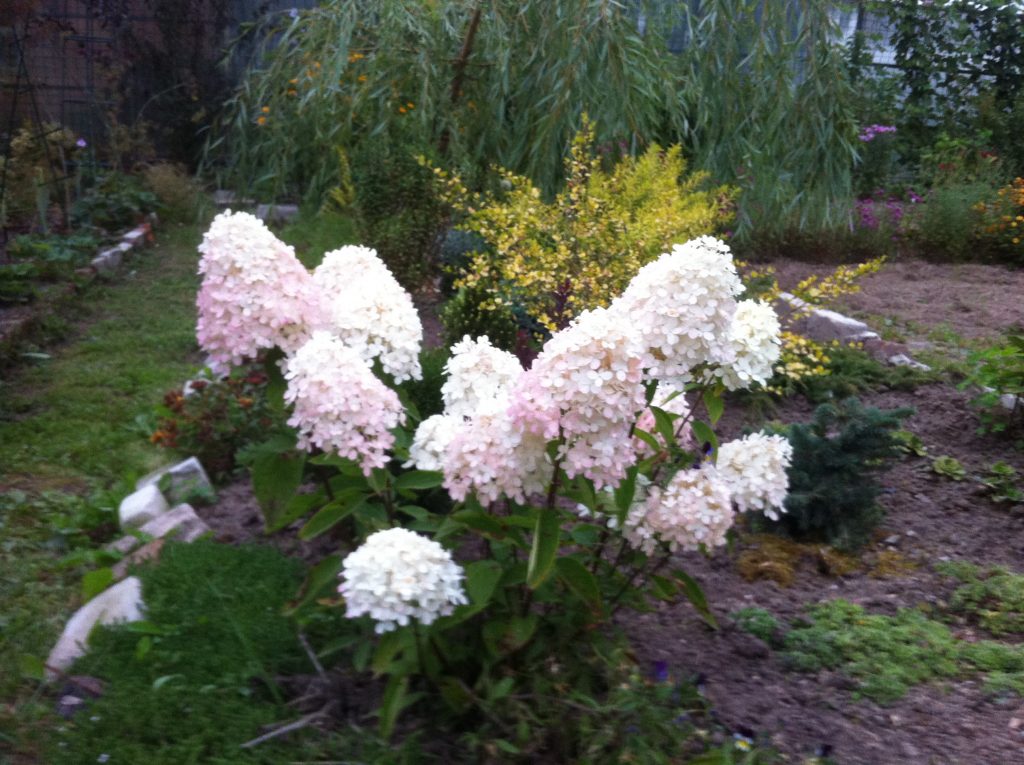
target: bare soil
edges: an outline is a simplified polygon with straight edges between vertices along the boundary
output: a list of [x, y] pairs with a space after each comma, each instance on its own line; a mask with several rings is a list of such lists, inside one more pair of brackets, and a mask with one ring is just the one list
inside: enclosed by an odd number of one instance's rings
[[[978, 492], [976, 477], [996, 460], [1005, 460], [1024, 473], [1024, 456], [1005, 439], [976, 433], [977, 418], [969, 403], [970, 393], [943, 382], [907, 392], [888, 391], [861, 396], [863, 402], [883, 408], [911, 406], [916, 410], [904, 426], [920, 437], [931, 454], [928, 458], [907, 457], [883, 474], [885, 519], [874, 543], [861, 553], [862, 569], [840, 578], [822, 573], [812, 560], [804, 561], [788, 588], [770, 580], [746, 581], [737, 570], [737, 560], [750, 541], [707, 558], [694, 554], [680, 557], [678, 562], [700, 582], [723, 629], [710, 630], [687, 603], [661, 604], [650, 614], [626, 614], [619, 619], [642, 663], [666, 662], [675, 676], [698, 678], [720, 722], [730, 730], [753, 732], [795, 763], [822, 752], [841, 765], [1021, 765], [1024, 761], [1024, 703], [1021, 699], [991, 696], [983, 690], [983, 679], [975, 674], [916, 687], [889, 707], [856, 697], [856, 683], [836, 672], [793, 673], [765, 643], [733, 627], [729, 614], [746, 607], [758, 606], [789, 622], [805, 613], [807, 605], [842, 597], [874, 613], [894, 614], [898, 609], [942, 605], [954, 584], [933, 569], [937, 561], [960, 560], [1024, 570], [1024, 515], [993, 504]], [[1024, 317], [1019, 299], [1024, 292], [1024, 272], [979, 265], [951, 266], [909, 261], [893, 263], [863, 281], [863, 292], [847, 299], [845, 307], [874, 321], [887, 316], [923, 338], [945, 326], [965, 338], [994, 338]], [[235, 543], [261, 538], [262, 521], [249, 490], [242, 483], [222, 491], [218, 505], [200, 511], [222, 540]], [[313, 560], [328, 551], [330, 542], [300, 543], [288, 532], [267, 540], [289, 553]], [[960, 460], [972, 478], [959, 483], [931, 472], [931, 457], [945, 454]], [[808, 420], [814, 407], [800, 398], [783, 401], [771, 417], [787, 422]], [[777, 262], [782, 285], [789, 286], [820, 267]], [[905, 569], [881, 577], [874, 566], [881, 554], [897, 554]], [[748, 415], [732, 409], [724, 430], [739, 431]], [[986, 637], [959, 625], [954, 632], [966, 641]], [[421, 307], [432, 308], [433, 301], [421, 300]]]

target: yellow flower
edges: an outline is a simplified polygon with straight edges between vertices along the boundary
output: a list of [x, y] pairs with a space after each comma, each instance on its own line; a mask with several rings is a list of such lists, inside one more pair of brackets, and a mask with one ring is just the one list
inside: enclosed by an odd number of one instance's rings
[[367, 81], [367, 75], [359, 75], [357, 79], [357, 81], [362, 83]]
[[266, 116], [261, 116], [256, 119], [257, 124], [261, 126], [266, 124], [267, 120]]
[[262, 113], [267, 114], [271, 111], [269, 106], [263, 106], [261, 109]]

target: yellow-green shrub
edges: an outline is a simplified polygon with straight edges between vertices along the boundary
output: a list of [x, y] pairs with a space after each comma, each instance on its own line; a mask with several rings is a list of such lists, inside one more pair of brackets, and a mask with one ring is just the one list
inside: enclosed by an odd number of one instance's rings
[[490, 246], [476, 255], [455, 286], [485, 290], [490, 306], [517, 304], [549, 330], [558, 329], [583, 310], [606, 305], [611, 297], [620, 293], [640, 267], [677, 243], [720, 230], [732, 216], [732, 191], [726, 187], [710, 187], [706, 173], [687, 173], [679, 145], [664, 149], [654, 144], [638, 158], [626, 157], [606, 172], [593, 147], [594, 130], [585, 120], [566, 160], [566, 186], [550, 203], [543, 201], [541, 193], [527, 178], [501, 170], [501, 193], [480, 198], [467, 193], [459, 178], [435, 169], [442, 182], [446, 199], [466, 217], [459, 227], [478, 233]]

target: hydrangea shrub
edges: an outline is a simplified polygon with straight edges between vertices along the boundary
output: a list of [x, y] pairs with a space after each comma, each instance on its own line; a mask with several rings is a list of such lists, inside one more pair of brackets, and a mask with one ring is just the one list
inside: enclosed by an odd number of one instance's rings
[[[610, 304], [585, 311], [550, 337], [528, 369], [484, 338], [465, 338], [452, 347], [441, 392], [445, 410], [421, 421], [394, 393], [395, 380], [418, 376], [419, 319], [372, 251], [353, 247], [325, 259], [326, 270], [305, 276], [292, 264], [293, 254], [249, 215], [224, 213], [210, 230], [232, 232], [203, 241], [203, 274], [231, 273], [233, 289], [218, 291], [214, 301], [205, 282], [199, 299], [201, 342], [219, 360], [234, 361], [276, 346], [267, 363], [283, 372], [283, 397], [296, 435], [284, 455], [278, 442], [258, 464], [253, 477], [279, 498], [295, 491], [304, 477], [295, 460], [306, 462], [322, 483], [320, 491], [294, 495], [268, 524], [277, 528], [308, 516], [298, 534], [306, 540], [336, 529], [353, 549], [316, 567], [314, 579], [340, 574], [339, 591], [349, 617], [368, 620], [381, 639], [368, 665], [390, 677], [381, 712], [381, 728], [387, 734], [415, 687], [432, 693], [456, 717], [485, 707], [496, 682], [526, 698], [550, 679], [553, 660], [564, 683], [577, 683], [601, 661], [610, 631], [593, 629], [623, 607], [646, 608], [649, 598], [688, 597], [710, 623], [715, 621], [698, 586], [674, 561], [675, 552], [723, 546], [739, 512], [777, 514], [784, 506], [791, 449], [784, 437], [759, 435], [720, 445], [712, 428], [723, 412], [722, 392], [767, 381], [779, 356], [778, 322], [766, 304], [738, 300], [743, 289], [726, 244], [706, 236], [675, 246], [643, 267]], [[443, 489], [455, 505], [447, 515], [426, 510], [423, 495]], [[259, 264], [265, 278], [247, 279], [231, 270], [248, 258]], [[524, 733], [514, 746], [535, 746]], [[244, 242], [253, 242], [255, 257], [245, 254]]]

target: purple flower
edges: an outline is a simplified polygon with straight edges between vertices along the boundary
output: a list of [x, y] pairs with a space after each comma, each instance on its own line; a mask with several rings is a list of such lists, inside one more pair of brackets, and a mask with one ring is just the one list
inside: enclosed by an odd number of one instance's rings
[[88, 144], [84, 138], [79, 138], [76, 142], [76, 146], [79, 148], [86, 148]]
[[652, 678], [655, 682], [660, 683], [668, 682], [669, 678], [668, 666], [667, 662], [659, 660], [654, 662], [652, 673]]
[[289, 16], [290, 18], [294, 19], [298, 18], [299, 14], [298, 8], [294, 7], [292, 8], [291, 8], [289, 12]]

